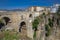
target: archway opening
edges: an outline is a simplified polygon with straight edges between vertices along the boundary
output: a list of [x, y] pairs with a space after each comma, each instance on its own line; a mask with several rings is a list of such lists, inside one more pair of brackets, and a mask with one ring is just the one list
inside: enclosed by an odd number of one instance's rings
[[6, 25], [4, 23], [0, 23], [0, 29]]
[[27, 24], [23, 21], [24, 22], [21, 22], [20, 26], [23, 26]]
[[0, 29], [2, 29], [5, 25], [2, 19], [0, 19]]
[[9, 23], [10, 19], [11, 18], [5, 17], [2, 18], [5, 20], [6, 25]]
[[32, 17], [32, 14], [30, 14], [29, 17]]
[[20, 23], [19, 33], [20, 31], [21, 33], [22, 29], [26, 29], [26, 23], [24, 21]]

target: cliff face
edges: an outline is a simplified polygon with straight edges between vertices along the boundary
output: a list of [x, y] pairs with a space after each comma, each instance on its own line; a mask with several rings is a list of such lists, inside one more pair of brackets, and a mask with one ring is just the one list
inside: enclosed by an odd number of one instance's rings
[[[35, 39], [42, 40], [60, 40], [60, 18], [59, 20], [60, 16], [59, 18], [57, 14], [48, 14], [47, 16], [46, 14], [44, 18], [42, 15], [42, 19], [40, 15], [41, 20], [38, 26], [38, 30], [36, 36], [37, 34], [37, 38]], [[45, 26], [46, 25], [48, 26]]]
[[[9, 27], [7, 29], [10, 29], [11, 28], [11, 29], [15, 29], [16, 31], [19, 31], [19, 28], [20, 28], [20, 23], [24, 21], [26, 23], [26, 28], [27, 30], [26, 30], [27, 32], [26, 32], [26, 35], [28, 35], [29, 37], [33, 38], [33, 33], [34, 31], [32, 30], [32, 22], [31, 21], [33, 21], [36, 16], [36, 14], [41, 19], [39, 25], [38, 25], [38, 31], [36, 33], [37, 36], [36, 37], [37, 37], [37, 40], [60, 40], [60, 19], [59, 19], [60, 17], [57, 14], [53, 14], [53, 13], [52, 14], [51, 13], [50, 14], [48, 14], [48, 11], [46, 12], [43, 11], [43, 12], [23, 12], [21, 11], [21, 12], [18, 12], [18, 11], [17, 12], [3, 12], [3, 13], [0, 13], [1, 16], [0, 16], [0, 18], [7, 17], [10, 18], [10, 22], [8, 23], [8, 25], [5, 26], [5, 27]], [[25, 30], [24, 30], [25, 28], [23, 27], [22, 31], [23, 31], [23, 34], [24, 34]], [[47, 29], [45, 27], [46, 24], [48, 25]], [[32, 17], [29, 17], [30, 13]], [[43, 14], [44, 12], [45, 14]], [[48, 33], [46, 34], [46, 33]], [[42, 15], [43, 14], [43, 15]], [[53, 26], [52, 25], [53, 25]], [[48, 36], [47, 36], [48, 35]]]

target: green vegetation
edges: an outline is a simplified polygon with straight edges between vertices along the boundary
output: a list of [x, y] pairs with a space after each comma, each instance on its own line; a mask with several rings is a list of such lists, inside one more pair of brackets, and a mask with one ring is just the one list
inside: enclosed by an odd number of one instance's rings
[[36, 31], [40, 20], [37, 16], [32, 23], [33, 27], [32, 28]]
[[12, 32], [8, 31], [1, 32], [4, 33], [2, 35], [0, 34], [2, 36], [3, 35], [2, 39], [1, 37], [0, 39], [1, 40], [15, 40], [13, 39], [18, 40], [19, 38], [19, 37], [17, 33]]
[[49, 27], [46, 23], [45, 28], [46, 29], [44, 30], [49, 31]]
[[33, 37], [37, 36], [36, 35], [36, 32], [34, 30], [34, 36]]
[[36, 31], [34, 31], [34, 35], [33, 36], [34, 40], [36, 39]]
[[[32, 23], [33, 28], [32, 26], [33, 30], [34, 28], [34, 33], [33, 37], [36, 38], [36, 33], [38, 26], [38, 25], [42, 18], [38, 17], [36, 17]], [[45, 17], [45, 13], [44, 12], [41, 16], [41, 17]]]
[[53, 27], [53, 20], [49, 18], [48, 21], [50, 22], [47, 24], [51, 27]]
[[27, 40], [31, 40], [32, 39], [27, 36], [22, 35], [18, 32], [14, 31], [16, 32], [12, 31], [8, 31], [10, 30], [6, 31], [0, 32], [0, 40], [23, 40], [23, 39]]
[[53, 24], [54, 20], [49, 18], [48, 19], [48, 24], [45, 24], [45, 25], [46, 37], [48, 37], [49, 36], [51, 32], [51, 28], [53, 28]]
[[45, 27], [46, 34], [45, 34], [47, 38], [50, 34], [50, 29], [49, 25], [46, 24]]
[[34, 35], [33, 36], [35, 40], [36, 37], [36, 33], [38, 25], [40, 21], [39, 17], [36, 17], [32, 23], [33, 27], [32, 27], [34, 30]]
[[3, 21], [4, 20], [0, 19], [0, 23], [3, 23]]

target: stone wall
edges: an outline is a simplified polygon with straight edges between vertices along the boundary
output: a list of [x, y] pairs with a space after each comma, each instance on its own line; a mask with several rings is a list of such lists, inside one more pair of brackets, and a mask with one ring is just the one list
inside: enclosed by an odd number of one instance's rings
[[[32, 28], [32, 22], [36, 16], [35, 15], [35, 14], [39, 14], [37, 16], [41, 15], [43, 12], [29, 12], [25, 11], [27, 12], [23, 11], [18, 11], [16, 12], [4, 12], [0, 13], [0, 18], [7, 17], [10, 19], [10, 23], [7, 23], [9, 24], [5, 26], [7, 31], [7, 29], [13, 29], [18, 32], [19, 32], [20, 24], [20, 23], [24, 21], [25, 22], [26, 22], [27, 34], [28, 37], [33, 38], [33, 32], [34, 32]], [[30, 18], [29, 15], [32, 14], [32, 16]]]

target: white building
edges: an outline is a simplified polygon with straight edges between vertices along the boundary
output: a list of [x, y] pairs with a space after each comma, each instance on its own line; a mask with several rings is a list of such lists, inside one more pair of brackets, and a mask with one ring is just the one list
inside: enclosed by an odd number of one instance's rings
[[51, 13], [56, 13], [60, 5], [60, 4], [56, 4], [52, 6], [51, 7], [51, 11], [50, 9]]
[[29, 11], [37, 11], [37, 12], [41, 11], [45, 11], [47, 8], [48, 7], [44, 7], [36, 6], [31, 6], [33, 7], [29, 7], [28, 10]]
[[48, 13], [50, 10], [50, 8], [46, 7], [37, 6], [33, 6], [31, 7], [30, 7], [26, 10], [28, 11], [35, 12], [34, 15], [35, 17], [40, 15], [41, 14], [46, 13], [44, 14], [48, 14]]

